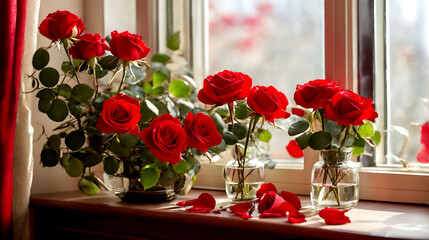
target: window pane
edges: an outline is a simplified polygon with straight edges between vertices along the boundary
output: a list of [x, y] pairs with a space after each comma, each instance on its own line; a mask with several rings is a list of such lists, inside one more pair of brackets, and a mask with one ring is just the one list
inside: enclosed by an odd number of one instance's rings
[[[324, 0], [273, 0], [269, 1], [255, 0], [210, 0], [209, 65], [209, 73], [214, 74], [226, 69], [246, 73], [252, 78], [254, 85], [272, 85], [287, 95], [290, 103], [294, 105], [293, 94], [297, 84], [302, 84], [311, 80], [324, 77]], [[272, 159], [279, 159], [290, 158], [285, 149], [290, 139], [285, 131], [275, 130], [271, 142]]]
[[[388, 94], [388, 98], [389, 120], [390, 124], [388, 132], [388, 163], [399, 163], [399, 157], [402, 157], [409, 162], [416, 162], [416, 156], [421, 147], [420, 144], [420, 125], [429, 120], [428, 101], [427, 101], [429, 90], [429, 17], [427, 13], [429, 12], [429, 1], [425, 0], [389, 0], [387, 3], [387, 25], [389, 34], [388, 57], [390, 64], [388, 71], [390, 90]], [[404, 156], [399, 156], [404, 140], [404, 136], [399, 133], [401, 130], [394, 126], [405, 128], [408, 132], [410, 137], [407, 149]]]

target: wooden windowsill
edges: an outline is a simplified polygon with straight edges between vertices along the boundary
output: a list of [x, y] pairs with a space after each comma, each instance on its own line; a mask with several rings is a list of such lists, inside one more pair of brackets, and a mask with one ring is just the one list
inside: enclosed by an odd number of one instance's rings
[[[301, 238], [306, 239], [429, 239], [429, 208], [425, 206], [364, 201], [360, 201], [357, 207], [351, 210], [346, 214], [351, 220], [350, 224], [331, 226], [326, 224], [310, 207], [309, 198], [300, 196], [304, 207], [302, 211], [306, 216], [308, 222], [300, 224], [289, 224], [286, 218], [259, 219], [257, 211], [253, 213], [254, 219], [244, 220], [229, 211], [223, 211], [219, 214], [209, 213], [191, 213], [182, 208], [175, 205], [178, 201], [196, 198], [204, 190], [192, 190], [189, 194], [173, 201], [164, 203], [147, 204], [125, 203], [110, 193], [102, 192], [96, 196], [88, 197], [79, 192], [71, 192], [37, 195], [31, 197], [30, 205], [32, 222], [32, 231], [38, 239], [49, 234], [67, 234], [61, 236], [77, 239], [171, 239], [282, 239], [288, 238], [293, 239]], [[228, 204], [223, 191], [207, 191], [217, 199], [218, 206]]]

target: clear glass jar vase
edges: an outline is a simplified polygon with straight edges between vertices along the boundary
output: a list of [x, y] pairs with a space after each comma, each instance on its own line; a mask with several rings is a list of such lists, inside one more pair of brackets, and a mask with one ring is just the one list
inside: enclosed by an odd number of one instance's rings
[[311, 181], [312, 186], [311, 195], [311, 200], [312, 204], [315, 209], [322, 209], [326, 207], [341, 209], [351, 209], [357, 205], [359, 197], [359, 175], [358, 171], [360, 164], [352, 161], [351, 162], [352, 151], [351, 147], [339, 150], [321, 150], [320, 153], [319, 161], [315, 163], [312, 170]]
[[238, 161], [235, 155], [234, 159], [227, 162], [224, 168], [224, 175], [226, 191], [227, 197], [234, 203], [250, 201], [257, 199], [256, 194], [257, 191], [264, 182], [265, 176], [264, 163], [257, 158], [256, 158], [254, 149], [251, 149], [249, 154], [246, 155], [250, 156], [243, 161]]

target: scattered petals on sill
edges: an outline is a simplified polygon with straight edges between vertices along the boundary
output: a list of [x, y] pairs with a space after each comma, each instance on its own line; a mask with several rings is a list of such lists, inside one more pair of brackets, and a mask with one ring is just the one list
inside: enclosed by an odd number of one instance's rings
[[290, 203], [285, 201], [281, 196], [274, 192], [270, 191], [270, 192], [265, 193], [263, 197], [261, 199], [258, 206], [258, 210], [261, 218], [270, 217], [277, 217], [286, 216], [287, 211], [288, 212], [297, 212], [297, 209]]
[[198, 199], [194, 199], [186, 201], [181, 201], [175, 204], [178, 206], [190, 206], [194, 205], [197, 200]]
[[305, 220], [305, 215], [297, 211], [298, 212], [289, 212], [288, 215], [288, 222], [291, 223], [300, 223], [307, 222], [306, 218]]
[[221, 214], [221, 210], [213, 210], [212, 212], [216, 214]]
[[305, 113], [306, 112], [302, 109], [298, 108], [292, 108], [292, 113], [298, 116], [303, 117], [304, 117]]
[[197, 213], [206, 213], [210, 212], [214, 209], [216, 205], [216, 201], [212, 195], [208, 193], [201, 193], [194, 203], [192, 208], [186, 209], [187, 211], [191, 211]]
[[281, 217], [285, 216], [285, 214], [275, 213], [261, 213], [259, 217], [262, 218], [268, 218], [277, 217]]
[[304, 154], [303, 152], [296, 141], [292, 139], [286, 147], [287, 152], [293, 157], [296, 158], [300, 158], [304, 156]]
[[344, 224], [349, 223], [351, 222], [349, 218], [350, 217], [345, 216], [345, 213], [349, 210], [340, 210], [333, 208], [327, 208], [327, 207], [319, 211], [319, 216], [324, 219], [326, 224], [331, 225], [340, 225]]
[[234, 205], [228, 208], [232, 211], [230, 212], [232, 212], [238, 215], [242, 218], [245, 219], [249, 219], [253, 217], [249, 215], [249, 211], [253, 208], [253, 203], [251, 202], [242, 202], [244, 203], [239, 203]]
[[256, 195], [258, 199], [261, 199], [264, 194], [269, 191], [273, 191], [273, 192], [277, 193], [278, 191], [274, 184], [270, 183], [264, 183], [264, 185], [263, 183], [257, 192]]
[[280, 194], [281, 197], [288, 202], [298, 210], [302, 207], [301, 202], [299, 198], [294, 193], [286, 191], [282, 191]]

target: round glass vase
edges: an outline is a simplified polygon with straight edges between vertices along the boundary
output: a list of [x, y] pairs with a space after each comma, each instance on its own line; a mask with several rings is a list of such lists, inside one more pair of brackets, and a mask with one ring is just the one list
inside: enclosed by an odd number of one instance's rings
[[351, 161], [352, 151], [351, 147], [339, 150], [321, 150], [320, 153], [319, 161], [315, 163], [312, 170], [311, 181], [312, 186], [311, 195], [311, 201], [314, 208], [318, 210], [322, 209], [326, 207], [341, 209], [351, 209], [357, 205], [359, 197], [359, 163]]
[[224, 175], [226, 192], [227, 196], [232, 203], [236, 203], [257, 200], [256, 193], [257, 191], [264, 182], [265, 176], [264, 163], [257, 158], [253, 148], [250, 152], [251, 152], [250, 157], [245, 159], [245, 162], [237, 160], [235, 156], [234, 159], [227, 162], [224, 168]]

